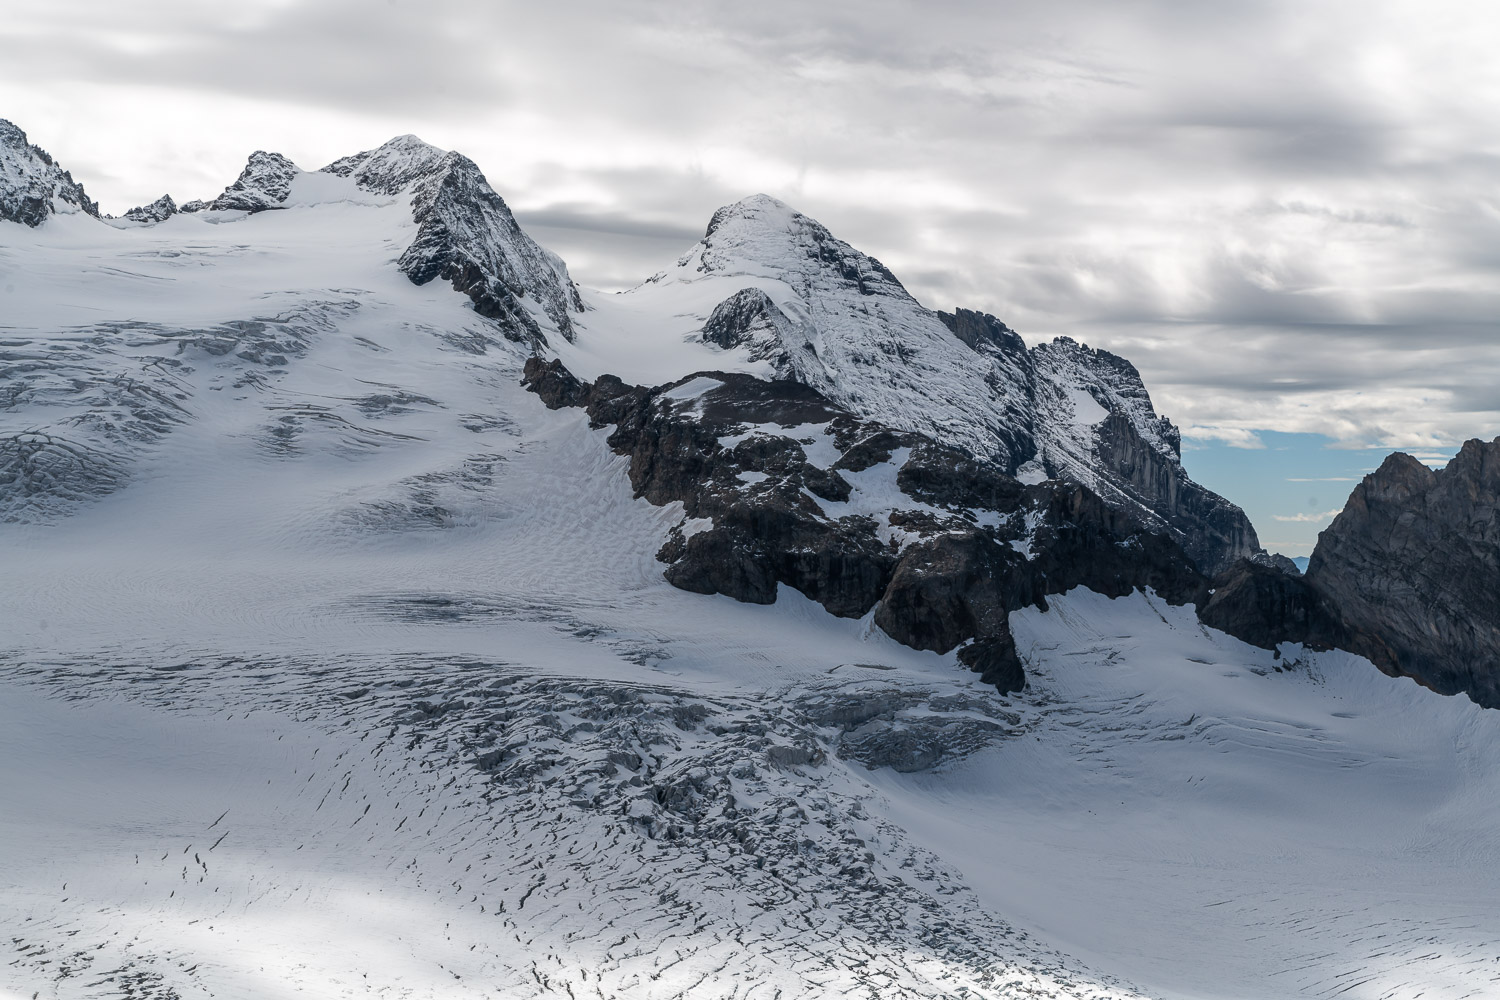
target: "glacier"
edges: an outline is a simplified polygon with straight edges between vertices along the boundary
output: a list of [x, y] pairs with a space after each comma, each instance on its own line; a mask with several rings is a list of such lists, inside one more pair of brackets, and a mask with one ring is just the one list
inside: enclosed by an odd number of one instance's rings
[[[612, 374], [692, 408], [722, 372], [790, 376], [857, 414], [981, 453], [1033, 478], [1082, 477], [1151, 518], [1147, 478], [1181, 492], [1173, 429], [1118, 360], [1067, 341], [1028, 350], [980, 315], [926, 311], [887, 270], [775, 199], [756, 197], [718, 212], [705, 240], [636, 291], [611, 296], [574, 286], [562, 262], [527, 238], [470, 162], [405, 138], [320, 171], [246, 170], [255, 201], [100, 220], [43, 168], [64, 209], [0, 227], [0, 567], [0, 996], [11, 997], [926, 997], [1191, 998], [1489, 996], [1500, 976], [1496, 814], [1500, 715], [1383, 674], [1357, 655], [1285, 643], [1263, 650], [1215, 630], [1147, 588], [1112, 599], [1080, 587], [1008, 614], [1026, 689], [1001, 694], [957, 658], [896, 643], [869, 614], [841, 618], [784, 583], [768, 605], [685, 591], [667, 581], [658, 551], [702, 530], [679, 500], [656, 504], [634, 491], [625, 457], [579, 407], [549, 408], [521, 383], [527, 358], [545, 355], [586, 380]], [[830, 518], [923, 510], [894, 484], [901, 458], [856, 473], [848, 501], [816, 500]], [[815, 426], [779, 427], [824, 468], [841, 454]], [[1218, 544], [1249, 554], [1259, 543], [1234, 529]]]

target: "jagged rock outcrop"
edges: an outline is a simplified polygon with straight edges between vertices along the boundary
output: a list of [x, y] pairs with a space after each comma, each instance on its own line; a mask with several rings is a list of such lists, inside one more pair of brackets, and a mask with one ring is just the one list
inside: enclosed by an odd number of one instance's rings
[[419, 232], [398, 262], [402, 271], [417, 285], [440, 277], [471, 298], [478, 313], [502, 321], [512, 339], [538, 344], [546, 343], [546, 335], [525, 301], [533, 301], [566, 340], [575, 338], [571, 314], [584, 311], [582, 302], [562, 260], [537, 244], [519, 227], [504, 200], [493, 190], [474, 162], [458, 153], [438, 149], [409, 134], [392, 140], [379, 148], [340, 159], [322, 169], [326, 172], [353, 179], [362, 189], [389, 196], [408, 193]]
[[1176, 605], [1201, 599], [1207, 585], [1181, 547], [1073, 481], [1023, 485], [998, 466], [923, 436], [862, 420], [803, 383], [708, 371], [654, 389], [627, 385], [611, 375], [584, 384], [556, 360], [534, 357], [525, 364], [525, 383], [551, 408], [584, 407], [594, 427], [613, 425], [609, 446], [630, 458], [629, 473], [635, 493], [658, 505], [681, 502], [686, 516], [659, 554], [667, 581], [686, 590], [772, 604], [781, 585], [796, 589], [837, 616], [860, 617], [874, 610], [874, 622], [895, 639], [914, 648], [947, 652], [959, 647], [959, 659], [1002, 691], [1020, 690], [1026, 677], [1007, 624], [1009, 613], [1080, 585], [1115, 597], [1148, 586]]
[[1292, 566], [1292, 572], [1254, 560], [1242, 560], [1214, 579], [1206, 599], [1199, 603], [1198, 616], [1202, 622], [1256, 646], [1272, 649], [1285, 642], [1296, 642], [1317, 650], [1348, 646], [1350, 640], [1335, 613], [1321, 593]]
[[1490, 442], [1469, 440], [1445, 469], [1436, 472], [1406, 454], [1392, 454], [1354, 489], [1344, 509], [1321, 535], [1305, 576], [1339, 614], [1351, 650], [1366, 656], [1388, 673], [1408, 676], [1444, 694], [1465, 693], [1482, 706], [1500, 708], [1500, 486], [1500, 438]]
[[238, 178], [207, 206], [212, 210], [239, 210], [253, 213], [273, 209], [282, 208], [290, 193], [293, 180], [301, 171], [290, 159], [279, 153], [257, 151], [252, 153]]
[[154, 224], [164, 221], [179, 211], [178, 207], [169, 194], [165, 194], [148, 205], [134, 207], [125, 213], [122, 218], [135, 222], [147, 224]]
[[704, 325], [701, 334], [703, 341], [724, 349], [744, 348], [749, 361], [770, 361], [779, 379], [797, 378], [797, 369], [791, 359], [797, 351], [814, 352], [815, 348], [808, 339], [807, 330], [789, 316], [761, 288], [744, 288], [719, 304]]
[[1189, 479], [1180, 462], [1180, 433], [1169, 419], [1157, 415], [1137, 369], [1123, 358], [1061, 337], [1031, 350], [1036, 367], [1039, 454], [1036, 460], [1048, 477], [1070, 479], [1085, 484], [1109, 504], [1126, 510], [1178, 542], [1206, 575], [1214, 575], [1261, 551], [1256, 532], [1240, 508]]
[[70, 173], [57, 165], [46, 151], [29, 143], [26, 133], [9, 121], [0, 120], [0, 221], [16, 222], [34, 228], [53, 214], [79, 212], [98, 217], [98, 205], [88, 197], [82, 186], [73, 180]]
[[875, 615], [875, 622], [890, 636], [910, 647], [945, 653], [970, 638], [995, 635], [1005, 626], [1009, 611], [1033, 602], [1032, 576], [1025, 557], [1011, 547], [1003, 547], [981, 529], [962, 532], [944, 532], [910, 545], [901, 555]]

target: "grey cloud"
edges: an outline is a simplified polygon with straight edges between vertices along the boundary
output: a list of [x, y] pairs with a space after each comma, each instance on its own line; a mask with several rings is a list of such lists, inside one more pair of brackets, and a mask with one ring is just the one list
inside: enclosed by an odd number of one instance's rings
[[517, 218], [525, 227], [576, 230], [588, 233], [632, 237], [653, 240], [672, 240], [686, 248], [702, 237], [703, 227], [689, 227], [674, 221], [662, 221], [643, 218], [620, 212], [603, 212], [589, 206], [559, 204], [516, 212]]
[[[1500, 211], [1491, 117], [1500, 88], [1491, 56], [1496, 16], [1454, 0], [1333, 0], [1315, 7], [1276, 0], [1164, 0], [922, 4], [887, 2], [625, 5], [587, 0], [561, 8], [435, 0], [422, 4], [245, 0], [227, 9], [175, 0], [120, 5], [65, 0], [6, 18], [0, 102], [45, 78], [105, 89], [128, 83], [272, 104], [284, 112], [251, 140], [234, 134], [235, 121], [175, 121], [167, 108], [143, 107], [136, 127], [163, 142], [188, 133], [214, 135], [219, 164], [264, 145], [320, 164], [358, 148], [324, 148], [297, 110], [325, 108], [360, 118], [366, 146], [409, 130], [472, 155], [540, 241], [563, 254], [583, 284], [626, 288], [668, 263], [697, 238], [715, 207], [761, 189], [785, 199], [890, 266], [927, 305], [992, 311], [1033, 340], [1063, 332], [1130, 356], [1179, 421], [1244, 434], [1256, 428], [1316, 430], [1352, 443], [1444, 441], [1500, 430]], [[137, 203], [167, 187], [108, 147], [62, 162], [98, 164]]]

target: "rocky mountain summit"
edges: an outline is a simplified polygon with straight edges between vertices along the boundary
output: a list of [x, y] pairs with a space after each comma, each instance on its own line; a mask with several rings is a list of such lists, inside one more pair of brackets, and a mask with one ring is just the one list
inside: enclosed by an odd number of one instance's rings
[[477, 313], [499, 320], [517, 337], [537, 346], [547, 343], [544, 332], [522, 299], [537, 303], [564, 339], [574, 339], [572, 316], [585, 308], [561, 258], [539, 246], [519, 227], [504, 200], [494, 192], [474, 162], [461, 154], [437, 149], [408, 134], [391, 140], [377, 149], [342, 158], [323, 168], [324, 172], [352, 179], [363, 190], [386, 196], [409, 195], [418, 234], [399, 260], [400, 269], [417, 285], [440, 277], [471, 298]]
[[34, 228], [55, 213], [81, 212], [98, 217], [98, 205], [89, 198], [83, 188], [42, 149], [29, 143], [26, 133], [7, 120], [0, 119], [0, 221], [16, 222]]

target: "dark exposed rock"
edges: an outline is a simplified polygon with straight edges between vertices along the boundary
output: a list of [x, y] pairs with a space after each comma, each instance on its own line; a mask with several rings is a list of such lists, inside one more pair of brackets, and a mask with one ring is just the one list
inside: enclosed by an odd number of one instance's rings
[[31, 144], [23, 131], [8, 121], [0, 119], [0, 221], [16, 222], [34, 228], [59, 211], [80, 211], [98, 218], [98, 205], [89, 199], [82, 186], [72, 180], [71, 174], [56, 164], [47, 152]]
[[1260, 552], [1251, 557], [1252, 562], [1275, 569], [1292, 576], [1302, 576], [1302, 570], [1294, 560], [1280, 553]]
[[[1081, 585], [1115, 597], [1149, 586], [1174, 604], [1197, 600], [1207, 584], [1178, 544], [1075, 482], [1023, 486], [1001, 468], [920, 435], [857, 419], [806, 384], [718, 372], [699, 373], [655, 389], [631, 386], [610, 375], [589, 385], [572, 376], [560, 362], [533, 357], [525, 366], [524, 383], [550, 407], [582, 406], [594, 427], [613, 426], [608, 441], [613, 451], [627, 456], [634, 493], [658, 505], [680, 502], [687, 516], [658, 554], [669, 582], [686, 590], [772, 604], [781, 585], [792, 587], [841, 617], [861, 617], [874, 609], [876, 625], [907, 646], [944, 653], [961, 646], [960, 660], [1003, 691], [1022, 690], [1026, 676], [1008, 627], [1008, 613]], [[823, 505], [853, 498], [850, 477], [899, 460], [892, 472], [900, 494], [888, 509], [833, 515]], [[808, 459], [809, 426], [840, 454], [825, 467]]]
[[898, 473], [897, 483], [902, 492], [914, 498], [941, 506], [1008, 512], [1017, 510], [1026, 494], [1026, 488], [1015, 479], [993, 465], [975, 459], [955, 449], [910, 434], [908, 439], [911, 452]]
[[1500, 499], [1500, 438], [1489, 443], [1470, 439], [1445, 469], [1435, 472], [1407, 454], [1394, 454], [1354, 489], [1343, 511], [1321, 535], [1305, 575], [1336, 610], [1348, 635], [1348, 648], [1369, 658], [1389, 674], [1407, 675], [1444, 694], [1466, 693], [1481, 706], [1500, 707]]
[[[1253, 527], [1240, 508], [1189, 479], [1180, 462], [1180, 433], [1170, 420], [1156, 413], [1138, 370], [1125, 358], [1061, 337], [1031, 349], [1037, 380], [1038, 459], [1049, 477], [1080, 481], [1109, 505], [1130, 514], [1153, 531], [1173, 536], [1205, 575], [1215, 574], [1261, 549]], [[1080, 407], [1098, 411], [1097, 423], [1081, 418]]]
[[570, 407], [582, 407], [588, 404], [590, 386], [580, 381], [557, 360], [545, 362], [539, 357], [533, 356], [527, 359], [523, 372], [523, 385], [529, 390], [537, 394], [548, 408], [553, 410]]
[[1329, 649], [1347, 642], [1337, 617], [1317, 590], [1294, 569], [1292, 573], [1250, 560], [1242, 560], [1213, 580], [1210, 594], [1199, 604], [1198, 615], [1202, 622], [1253, 645], [1271, 649], [1283, 642], [1296, 642], [1318, 649]]
[[149, 224], [159, 223], [177, 213], [178, 209], [173, 199], [167, 193], [147, 206], [139, 206], [131, 209], [124, 214], [123, 218], [131, 221]]
[[[1098, 428], [1097, 456], [1103, 468], [1111, 472], [1118, 487], [1138, 499], [1143, 507], [1161, 516], [1165, 528], [1206, 574], [1218, 573], [1239, 558], [1249, 557], [1260, 549], [1255, 530], [1239, 507], [1192, 481], [1179, 464], [1148, 444], [1133, 423], [1117, 411], [1104, 420]], [[1179, 441], [1176, 429], [1168, 424], [1173, 445]]]
[[1205, 591], [1206, 581], [1174, 540], [1144, 528], [1129, 514], [1105, 503], [1088, 488], [1070, 482], [1037, 487], [1043, 498], [1038, 528], [1032, 543], [1035, 553], [1031, 562], [1039, 576], [1039, 592], [1046, 594], [1062, 593], [1081, 585], [1110, 597], [1124, 596], [1137, 589], [1151, 588], [1173, 605], [1196, 602]]
[[246, 166], [234, 183], [207, 207], [217, 210], [241, 210], [253, 213], [281, 207], [289, 195], [293, 180], [301, 171], [291, 160], [279, 153], [256, 151], [250, 156]]
[[677, 587], [699, 593], [719, 593], [752, 603], [774, 603], [778, 584], [785, 583], [823, 605], [830, 613], [843, 617], [860, 618], [879, 598], [895, 557], [879, 542], [868, 519], [850, 518], [828, 523], [810, 502], [778, 492], [757, 501], [731, 504], [714, 518], [714, 528], [694, 534], [679, 546], [670, 541], [661, 555], [670, 562], [664, 576]]
[[1008, 623], [1004, 623], [1003, 628], [996, 628], [983, 638], [961, 648], [957, 654], [959, 661], [981, 676], [981, 680], [996, 687], [1001, 693], [1019, 692], [1024, 689], [1026, 682], [1024, 667], [1018, 654]]
[[1009, 611], [1029, 604], [1033, 599], [1031, 572], [1022, 555], [1001, 547], [983, 532], [975, 531], [965, 534], [943, 534], [905, 549], [875, 615], [876, 624], [898, 641], [910, 647], [946, 653], [965, 640], [976, 636], [996, 634], [1005, 627]]
[[1023, 355], [1027, 349], [1021, 337], [1001, 321], [992, 315], [958, 307], [954, 313], [936, 312], [938, 317], [956, 337], [977, 351], [984, 345], [1006, 352]]

